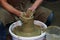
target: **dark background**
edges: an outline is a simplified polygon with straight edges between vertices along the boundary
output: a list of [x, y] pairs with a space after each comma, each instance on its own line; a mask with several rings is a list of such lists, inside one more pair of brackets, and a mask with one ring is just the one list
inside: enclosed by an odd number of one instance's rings
[[54, 12], [54, 18], [51, 25], [55, 25], [60, 26], [60, 1], [58, 0], [56, 1], [51, 1], [53, 2], [49, 1], [45, 1], [42, 3], [42, 7], [43, 6], [50, 9]]

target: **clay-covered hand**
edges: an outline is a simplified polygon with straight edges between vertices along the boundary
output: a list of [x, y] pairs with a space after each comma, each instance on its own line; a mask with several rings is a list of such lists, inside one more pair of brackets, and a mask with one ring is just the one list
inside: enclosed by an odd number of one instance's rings
[[28, 17], [32, 17], [34, 13], [30, 8], [26, 11], [26, 16]]
[[25, 20], [26, 16], [25, 12], [21, 12], [20, 15], [19, 19], [23, 22], [26, 22], [28, 20]]

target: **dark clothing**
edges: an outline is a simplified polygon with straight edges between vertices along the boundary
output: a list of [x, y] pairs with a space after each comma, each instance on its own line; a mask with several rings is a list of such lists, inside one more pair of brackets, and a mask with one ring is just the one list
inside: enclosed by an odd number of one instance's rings
[[6, 30], [2, 22], [0, 20], [0, 40], [6, 40]]
[[9, 5], [10, 4], [17, 9], [22, 11], [26, 11], [28, 7], [29, 8], [31, 5], [31, 4], [30, 0], [8, 0]]

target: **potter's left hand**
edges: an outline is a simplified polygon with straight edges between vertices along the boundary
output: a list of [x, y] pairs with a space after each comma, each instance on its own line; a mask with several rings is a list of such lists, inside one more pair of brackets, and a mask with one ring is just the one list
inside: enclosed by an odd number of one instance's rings
[[33, 16], [34, 12], [34, 10], [33, 12], [31, 8], [29, 8], [28, 10], [27, 8], [26, 15], [28, 17], [29, 17]]

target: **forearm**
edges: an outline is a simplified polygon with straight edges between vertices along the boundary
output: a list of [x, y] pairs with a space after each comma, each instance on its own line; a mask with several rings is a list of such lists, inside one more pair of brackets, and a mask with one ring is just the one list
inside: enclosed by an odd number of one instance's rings
[[18, 16], [20, 16], [20, 11], [16, 9], [6, 2], [2, 1], [1, 2], [2, 6], [7, 10], [12, 13]]
[[33, 12], [40, 4], [41, 4], [43, 0], [36, 0], [34, 4], [30, 7]]

